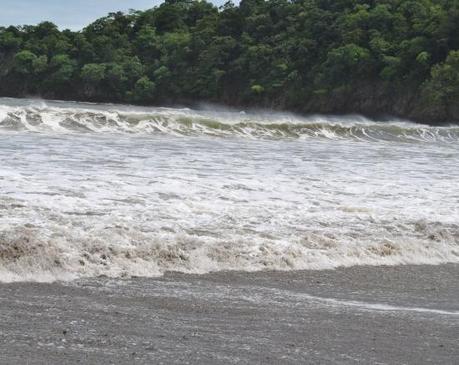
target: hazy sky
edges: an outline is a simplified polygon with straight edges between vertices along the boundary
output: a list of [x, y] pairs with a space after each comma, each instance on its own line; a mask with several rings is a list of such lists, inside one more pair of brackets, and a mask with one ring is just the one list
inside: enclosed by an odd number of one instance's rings
[[[1, 7], [0, 14], [0, 25], [13, 25], [36, 24], [44, 20], [51, 20], [61, 28], [69, 28], [73, 30], [78, 30], [87, 25], [94, 20], [115, 11], [132, 9], [141, 10], [151, 8], [161, 3], [161, 0], [0, 0]], [[222, 0], [217, 0], [213, 3], [220, 4], [225, 2]]]

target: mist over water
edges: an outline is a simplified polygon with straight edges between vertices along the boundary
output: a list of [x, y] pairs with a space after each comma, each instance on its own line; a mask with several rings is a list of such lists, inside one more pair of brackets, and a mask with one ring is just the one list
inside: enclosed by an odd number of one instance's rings
[[288, 114], [258, 113], [160, 108], [137, 108], [126, 106], [0, 99], [0, 281], [69, 279], [86, 276], [157, 276], [168, 270], [198, 273], [223, 270], [279, 270], [322, 269], [358, 265], [435, 264], [459, 261], [459, 127], [431, 127], [400, 121], [375, 122], [358, 116], [336, 117], [313, 116], [305, 118]]

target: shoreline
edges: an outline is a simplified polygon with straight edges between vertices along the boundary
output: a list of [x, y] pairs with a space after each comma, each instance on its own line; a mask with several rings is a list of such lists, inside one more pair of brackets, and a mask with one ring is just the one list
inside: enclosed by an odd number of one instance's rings
[[456, 345], [459, 323], [459, 264], [446, 264], [437, 266], [360, 266], [321, 271], [256, 272], [220, 272], [202, 275], [171, 273], [159, 278], [112, 279], [108, 278], [83, 279], [72, 282], [0, 284], [0, 344], [0, 362], [12, 364], [103, 363], [189, 363], [193, 364], [230, 363], [378, 363], [455, 364], [459, 359], [459, 350]]

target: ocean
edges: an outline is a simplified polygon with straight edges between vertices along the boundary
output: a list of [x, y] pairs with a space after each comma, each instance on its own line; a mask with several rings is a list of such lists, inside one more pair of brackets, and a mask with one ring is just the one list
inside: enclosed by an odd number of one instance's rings
[[459, 263], [459, 126], [431, 127], [398, 120], [373, 121], [357, 116], [336, 117], [314, 116], [306, 117], [277, 113], [153, 108], [29, 100], [0, 99], [0, 281], [49, 281], [101, 276], [116, 277], [159, 276], [168, 271], [199, 273], [233, 270], [243, 271], [325, 269], [358, 265], [439, 264]]

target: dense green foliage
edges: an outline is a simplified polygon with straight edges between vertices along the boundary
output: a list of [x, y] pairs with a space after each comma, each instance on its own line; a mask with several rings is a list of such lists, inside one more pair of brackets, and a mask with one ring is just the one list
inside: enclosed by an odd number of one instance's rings
[[242, 0], [239, 6], [228, 3], [219, 9], [206, 1], [168, 0], [160, 6], [143, 12], [112, 13], [88, 26], [80, 32], [59, 31], [54, 24], [47, 22], [34, 26], [0, 28], [0, 94], [11, 96], [38, 96], [69, 99], [157, 104], [188, 103], [203, 101], [286, 109], [304, 112], [391, 114], [433, 122], [459, 120], [459, 0], [267, 0]]

